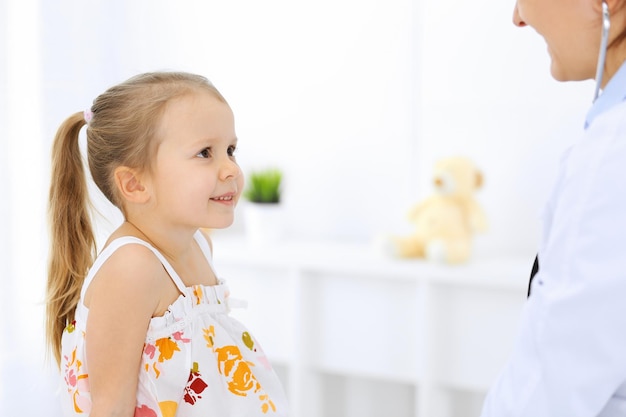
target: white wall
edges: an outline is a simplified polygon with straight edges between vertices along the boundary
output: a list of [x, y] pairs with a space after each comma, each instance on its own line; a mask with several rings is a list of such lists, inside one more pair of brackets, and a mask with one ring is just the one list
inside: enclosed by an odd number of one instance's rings
[[20, 1], [0, 2], [0, 27], [4, 28], [0, 40], [0, 152], [0, 265], [0, 312], [2, 319], [0, 326], [0, 415], [56, 415], [56, 379], [52, 379], [48, 364], [44, 361], [43, 336], [43, 299], [46, 264], [45, 200], [47, 177], [48, 141], [44, 141], [41, 127], [42, 109], [39, 22], [38, 5], [36, 1]]

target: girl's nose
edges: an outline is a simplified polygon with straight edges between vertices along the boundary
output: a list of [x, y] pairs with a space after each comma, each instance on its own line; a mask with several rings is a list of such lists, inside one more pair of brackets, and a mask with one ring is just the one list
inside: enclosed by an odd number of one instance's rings
[[524, 22], [519, 13], [517, 2], [516, 3], [514, 8], [513, 19], [513, 23], [518, 27], [523, 27], [528, 25]]
[[239, 166], [233, 159], [228, 159], [222, 164], [220, 176], [224, 179], [232, 178], [236, 178], [240, 176], [242, 172]]

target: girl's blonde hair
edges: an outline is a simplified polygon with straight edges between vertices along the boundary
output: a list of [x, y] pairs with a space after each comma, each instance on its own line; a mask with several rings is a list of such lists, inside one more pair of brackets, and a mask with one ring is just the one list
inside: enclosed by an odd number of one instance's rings
[[48, 272], [46, 307], [46, 336], [48, 345], [59, 365], [61, 357], [61, 339], [64, 328], [73, 321], [84, 279], [96, 255], [96, 244], [91, 222], [90, 207], [86, 177], [79, 145], [79, 132], [89, 119], [86, 131], [88, 164], [93, 180], [108, 200], [124, 212], [122, 203], [113, 180], [113, 171], [121, 165], [141, 170], [148, 169], [159, 143], [155, 132], [166, 103], [175, 98], [197, 91], [208, 91], [225, 104], [223, 97], [207, 79], [198, 75], [180, 72], [157, 72], [141, 74], [111, 88], [96, 98], [90, 110], [73, 114], [62, 123], [56, 134], [52, 149], [52, 172], [49, 199], [49, 221], [51, 229], [51, 245]]

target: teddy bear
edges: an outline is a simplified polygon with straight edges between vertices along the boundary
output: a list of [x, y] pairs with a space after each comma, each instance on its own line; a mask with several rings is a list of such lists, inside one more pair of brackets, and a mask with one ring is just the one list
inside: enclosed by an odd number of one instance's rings
[[414, 232], [408, 236], [397, 236], [391, 238], [392, 253], [401, 258], [421, 258], [451, 264], [464, 263], [470, 259], [473, 235], [478, 232], [484, 232], [487, 228], [486, 214], [474, 197], [475, 192], [483, 186], [483, 175], [470, 159], [463, 157], [448, 157], [437, 162], [434, 169], [433, 185], [435, 190], [434, 194], [410, 209], [408, 213], [408, 219], [414, 226]]

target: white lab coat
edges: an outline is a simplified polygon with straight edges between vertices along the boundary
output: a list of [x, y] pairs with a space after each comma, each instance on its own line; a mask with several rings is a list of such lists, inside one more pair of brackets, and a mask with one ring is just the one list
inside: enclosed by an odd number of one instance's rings
[[539, 271], [533, 282], [530, 296], [523, 310], [520, 333], [509, 362], [487, 395], [481, 417], [609, 417], [626, 416], [626, 100], [626, 64], [622, 66], [590, 110], [582, 138], [568, 150], [562, 159], [558, 177], [544, 214], [544, 229], [538, 253]]

